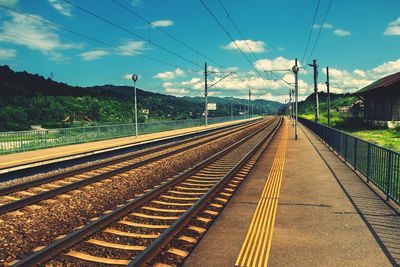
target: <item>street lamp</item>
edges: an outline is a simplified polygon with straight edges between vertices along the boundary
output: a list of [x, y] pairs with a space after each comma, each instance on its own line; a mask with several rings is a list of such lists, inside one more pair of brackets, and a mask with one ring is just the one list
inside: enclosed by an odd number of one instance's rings
[[137, 111], [137, 102], [136, 85], [136, 81], [138, 80], [138, 76], [137, 74], [133, 74], [132, 77], [132, 79], [134, 83], [134, 105], [135, 121], [135, 131], [136, 139], [138, 136], [138, 128]]
[[298, 75], [299, 69], [298, 65], [297, 58], [295, 60], [295, 64], [292, 68], [292, 72], [294, 73], [295, 77], [295, 114], [295, 140], [299, 139], [298, 138], [298, 132], [297, 128], [298, 122]]

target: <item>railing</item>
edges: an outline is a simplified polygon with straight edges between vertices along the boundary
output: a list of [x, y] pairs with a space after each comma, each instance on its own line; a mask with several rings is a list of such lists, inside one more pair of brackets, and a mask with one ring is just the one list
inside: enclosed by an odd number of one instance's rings
[[373, 183], [385, 193], [388, 199], [392, 199], [398, 204], [400, 204], [400, 186], [399, 182], [400, 178], [400, 153], [393, 151], [358, 138], [327, 126], [307, 120], [303, 118], [299, 118], [299, 121], [307, 127], [317, 135], [334, 150], [355, 168], [367, 177], [367, 182], [371, 181]]
[[[11, 132], [0, 132], [0, 154], [6, 154], [25, 151], [47, 148], [58, 146], [89, 142], [130, 136], [135, 135], [135, 129], [134, 124], [122, 124], [118, 125], [97, 126], [87, 127], [65, 128], [42, 130], [23, 131]], [[145, 134], [165, 131], [205, 125], [204, 119], [192, 119], [190, 120], [179, 120], [159, 122], [149, 123], [138, 123], [138, 134]], [[236, 120], [241, 120], [247, 118], [246, 116], [235, 116], [233, 117], [225, 117], [209, 118], [207, 123], [212, 124]]]

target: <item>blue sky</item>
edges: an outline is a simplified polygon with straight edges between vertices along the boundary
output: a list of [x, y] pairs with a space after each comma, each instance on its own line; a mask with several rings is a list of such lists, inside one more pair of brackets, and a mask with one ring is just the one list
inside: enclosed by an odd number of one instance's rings
[[[19, 71], [24, 70], [48, 77], [52, 71], [55, 80], [82, 86], [109, 84], [132, 85], [129, 74], [137, 73], [141, 76], [137, 85], [145, 90], [180, 96], [184, 95], [203, 96], [204, 82], [202, 67], [207, 60], [210, 69], [218, 72], [227, 71], [236, 72], [211, 88], [210, 95], [245, 97], [251, 88], [254, 97], [275, 100], [282, 102], [287, 98], [288, 85], [269, 74], [265, 74], [263, 70], [290, 69], [296, 57], [302, 60], [318, 0], [290, 1], [259, 0], [255, 1], [221, 0], [230, 16], [226, 14], [218, 0], [202, 0], [232, 37], [236, 45], [211, 16], [200, 0], [83, 0], [0, 0], [1, 5], [23, 12], [23, 15], [0, 6], [0, 65], [6, 64]], [[400, 0], [357, 0], [351, 1], [333, 0], [324, 25], [320, 28], [331, 0], [321, 0], [303, 65], [317, 58], [319, 66], [319, 90], [325, 90], [325, 66], [330, 66], [332, 92], [351, 92], [385, 75], [400, 71]], [[300, 99], [305, 97], [313, 91], [311, 68], [304, 68], [300, 76]], [[51, 26], [43, 21], [55, 24], [77, 33], [85, 35], [107, 44], [111, 47], [83, 38]], [[118, 26], [113, 26], [67, 3], [69, 1]], [[160, 30], [167, 32], [190, 46], [196, 53], [164, 34]], [[137, 13], [152, 24], [147, 24], [120, 6], [116, 2]], [[293, 82], [293, 74], [289, 72], [278, 72], [286, 81]], [[216, 73], [210, 77], [210, 85], [226, 74]], [[311, 51], [320, 30], [320, 35], [312, 56]], [[235, 22], [245, 39], [236, 30], [231, 20]], [[203, 55], [222, 65], [224, 69], [207, 59]], [[236, 44], [241, 48], [247, 58], [237, 49]], [[157, 61], [150, 60], [143, 57], [149, 57]]]

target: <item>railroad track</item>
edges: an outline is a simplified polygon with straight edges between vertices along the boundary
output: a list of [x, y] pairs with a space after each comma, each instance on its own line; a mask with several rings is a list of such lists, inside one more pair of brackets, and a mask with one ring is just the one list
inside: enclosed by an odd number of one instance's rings
[[135, 169], [158, 160], [190, 149], [223, 138], [252, 127], [256, 127], [261, 122], [257, 122], [248, 125], [236, 127], [228, 130], [222, 130], [202, 136], [189, 139], [134, 152], [120, 157], [81, 168], [49, 176], [45, 178], [24, 183], [0, 189], [0, 215], [6, 213], [19, 210], [30, 205], [33, 209], [41, 208], [37, 203], [51, 198], [101, 181], [106, 182], [108, 178], [121, 173]]
[[282, 119], [276, 118], [266, 125], [197, 165], [157, 186], [151, 190], [131, 200], [98, 218], [93, 218], [89, 224], [78, 228], [68, 235], [59, 237], [52, 243], [45, 247], [38, 247], [33, 254], [22, 259], [9, 263], [13, 266], [36, 266], [45, 264], [47, 266], [107, 266], [114, 265], [144, 266], [153, 265], [157, 266], [180, 265], [230, 198], [265, 149], [282, 123]]

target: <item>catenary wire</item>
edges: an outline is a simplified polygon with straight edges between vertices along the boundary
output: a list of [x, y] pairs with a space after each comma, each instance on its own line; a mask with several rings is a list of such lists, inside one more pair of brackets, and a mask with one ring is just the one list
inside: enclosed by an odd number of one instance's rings
[[95, 13], [76, 4], [68, 0], [62, 0], [65, 2], [98, 19], [106, 23], [111, 25], [116, 28], [120, 29], [120, 30], [130, 34], [135, 37], [142, 40], [147, 42], [163, 50], [168, 53], [173, 55], [187, 62], [200, 68], [202, 68], [202, 66], [183, 56], [171, 50], [140, 35], [132, 31], [113, 22], [99, 15], [95, 14]]
[[[187, 48], [193, 52], [205, 58], [223, 69], [227, 69], [224, 66], [215, 60], [204, 54], [200, 52], [188, 44], [177, 37], [166, 31], [158, 27], [153, 27], [157, 30], [161, 32], [170, 38], [181, 44], [183, 46]], [[118, 0], [112, 0], [113, 2], [130, 13], [137, 17], [146, 23], [152, 26], [152, 22], [147, 19], [130, 8], [123, 4]]]
[[29, 14], [25, 12], [15, 9], [11, 7], [0, 4], [0, 7], [4, 9], [18, 14], [23, 15], [37, 21], [50, 26], [61, 30], [82, 38], [95, 42], [100, 44], [117, 50], [121, 52], [132, 54], [146, 59], [152, 61], [166, 65], [179, 68], [183, 68], [184, 67], [174, 64], [170, 63], [154, 58], [145, 55], [126, 49], [116, 46], [81, 33], [74, 31], [63, 26], [59, 25]]

